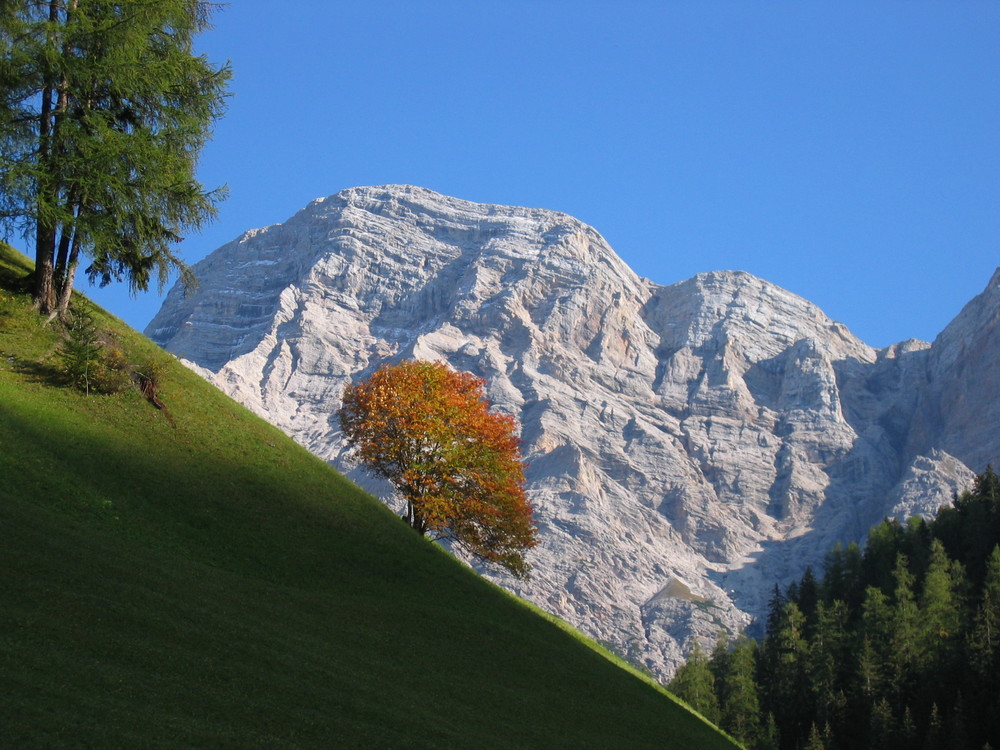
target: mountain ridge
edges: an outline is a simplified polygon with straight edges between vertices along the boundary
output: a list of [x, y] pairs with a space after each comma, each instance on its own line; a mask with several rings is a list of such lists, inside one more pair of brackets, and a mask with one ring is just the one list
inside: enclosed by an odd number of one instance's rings
[[[858, 538], [885, 515], [928, 512], [971, 482], [972, 470], [948, 450], [966, 450], [959, 438], [938, 441], [941, 410], [983, 399], [990, 384], [957, 373], [962, 358], [933, 353], [964, 350], [956, 342], [972, 336], [992, 363], [998, 348], [976, 333], [995, 308], [992, 295], [932, 344], [912, 340], [876, 351], [805, 299], [745, 272], [711, 271], [666, 287], [639, 277], [618, 257], [597, 231], [568, 215], [552, 211], [471, 203], [410, 186], [355, 188], [315, 201], [283, 224], [243, 234], [195, 266], [203, 286], [186, 301], [173, 289], [146, 331], [152, 338], [196, 366], [221, 388], [381, 495], [387, 492], [346, 462], [335, 416], [342, 387], [385, 361], [407, 358], [441, 359], [486, 378], [492, 403], [518, 417], [541, 534], [533, 583], [523, 584], [489, 573], [504, 586], [558, 614], [664, 678], [695, 638], [712, 639], [717, 629], [738, 630], [764, 609], [774, 581], [791, 580], [835, 542]], [[683, 587], [693, 598], [666, 595]], [[1000, 453], [988, 439], [983, 451]]]

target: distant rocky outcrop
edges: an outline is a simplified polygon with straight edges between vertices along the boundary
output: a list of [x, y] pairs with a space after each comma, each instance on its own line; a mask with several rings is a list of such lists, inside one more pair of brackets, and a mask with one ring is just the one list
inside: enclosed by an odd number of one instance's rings
[[932, 512], [1000, 455], [996, 426], [1000, 402], [1000, 271], [932, 345], [914, 340], [876, 351], [797, 295], [742, 272], [713, 272], [667, 287], [636, 276], [589, 225], [552, 211], [470, 203], [406, 185], [351, 189], [312, 203], [285, 223], [247, 232], [194, 266], [201, 283], [195, 294], [173, 289], [146, 333], [243, 403], [376, 492], [386, 491], [346, 461], [336, 416], [341, 389], [389, 359], [441, 359], [486, 378], [491, 400], [521, 421], [529, 494], [535, 504], [542, 544], [532, 553], [534, 579], [524, 584], [489, 569], [486, 574], [665, 678], [695, 637], [713, 639], [720, 628], [736, 631], [762, 612], [774, 584], [797, 577], [835, 542], [857, 540], [883, 516]]

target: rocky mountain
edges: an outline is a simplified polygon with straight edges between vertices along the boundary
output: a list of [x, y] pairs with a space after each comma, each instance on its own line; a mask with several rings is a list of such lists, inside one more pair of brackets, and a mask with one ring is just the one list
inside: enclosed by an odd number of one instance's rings
[[857, 540], [883, 516], [932, 512], [1000, 454], [1000, 440], [995, 430], [1000, 402], [1000, 271], [933, 344], [913, 340], [875, 351], [801, 297], [740, 271], [706, 273], [667, 287], [636, 276], [591, 227], [557, 212], [465, 202], [412, 186], [353, 188], [314, 202], [283, 224], [250, 231], [197, 264], [198, 292], [171, 291], [146, 333], [259, 414], [384, 497], [389, 493], [346, 460], [336, 415], [342, 388], [390, 359], [441, 359], [486, 378], [492, 402], [521, 420], [530, 496], [535, 504], [542, 544], [532, 553], [533, 579], [523, 584], [490, 569], [484, 573], [659, 674], [667, 677], [695, 638], [713, 639], [721, 627], [735, 632], [763, 611], [774, 584], [798, 576], [835, 542]]

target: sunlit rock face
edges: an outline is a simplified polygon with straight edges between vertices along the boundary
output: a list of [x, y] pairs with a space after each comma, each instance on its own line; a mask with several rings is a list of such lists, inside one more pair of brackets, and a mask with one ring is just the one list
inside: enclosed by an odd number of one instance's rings
[[836, 542], [857, 540], [884, 515], [930, 513], [1000, 455], [998, 436], [1000, 273], [932, 345], [914, 340], [876, 351], [800, 297], [743, 272], [710, 272], [668, 287], [636, 276], [592, 227], [553, 211], [471, 203], [407, 185], [352, 189], [312, 203], [285, 223], [248, 232], [196, 265], [200, 288], [189, 296], [173, 289], [146, 333], [309, 449], [383, 496], [387, 490], [348, 462], [336, 415], [343, 388], [385, 362], [411, 358], [442, 360], [487, 379], [491, 402], [520, 419], [530, 498], [534, 503], [542, 542], [532, 554], [533, 578], [524, 584], [491, 569], [483, 573], [666, 678], [696, 638], [713, 640], [720, 629], [736, 631], [762, 612], [773, 586], [798, 576]]

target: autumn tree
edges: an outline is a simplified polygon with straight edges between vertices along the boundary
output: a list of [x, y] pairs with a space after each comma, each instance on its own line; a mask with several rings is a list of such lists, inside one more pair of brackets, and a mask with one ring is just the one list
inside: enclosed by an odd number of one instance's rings
[[214, 216], [220, 191], [205, 190], [193, 176], [198, 155], [222, 109], [229, 72], [193, 53], [193, 37], [206, 27], [213, 4], [202, 0], [12, 0], [0, 2], [0, 220], [8, 231], [17, 230], [34, 239], [35, 263], [33, 290], [36, 306], [42, 313], [61, 314], [66, 312], [80, 256], [89, 257], [88, 277], [102, 284], [125, 280], [133, 292], [146, 290], [153, 275], [163, 284], [172, 270], [191, 276], [171, 246]]
[[406, 520], [419, 534], [449, 540], [481, 560], [501, 565], [518, 577], [527, 577], [530, 567], [523, 554], [537, 543], [537, 533], [523, 485], [524, 477], [515, 420], [510, 416], [491, 411], [484, 390], [485, 382], [469, 373], [451, 371], [444, 363], [408, 361], [382, 367], [368, 378], [345, 389], [339, 419], [346, 438], [359, 462], [394, 485], [406, 502]]

